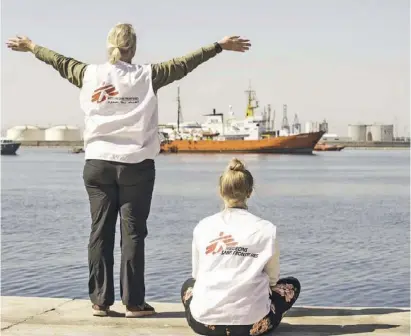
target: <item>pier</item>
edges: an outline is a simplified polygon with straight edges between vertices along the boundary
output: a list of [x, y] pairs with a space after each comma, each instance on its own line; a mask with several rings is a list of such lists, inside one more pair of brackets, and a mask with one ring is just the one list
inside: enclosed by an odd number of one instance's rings
[[[149, 302], [157, 309], [157, 314], [150, 317], [130, 319], [124, 317], [125, 308], [120, 302], [116, 302], [109, 317], [93, 317], [91, 310], [91, 303], [87, 300], [60, 298], [5, 297], [1, 298], [1, 335], [10, 336], [15, 335], [46, 336], [50, 335], [61, 336], [74, 335], [82, 336], [97, 335], [101, 336], [162, 335], [174, 336], [181, 335], [195, 335], [188, 326], [184, 317], [183, 304], [175, 303], [161, 303]], [[282, 323], [272, 335], [314, 336], [327, 335], [361, 336], [370, 335], [398, 336], [410, 334], [410, 310], [406, 308], [339, 308], [317, 307], [293, 307], [284, 318]]]

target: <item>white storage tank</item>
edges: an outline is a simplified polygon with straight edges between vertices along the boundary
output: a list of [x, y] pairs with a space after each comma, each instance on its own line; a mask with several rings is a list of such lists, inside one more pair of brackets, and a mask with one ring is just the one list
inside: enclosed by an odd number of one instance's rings
[[393, 140], [393, 125], [389, 125], [373, 124], [374, 125], [369, 125], [367, 128], [367, 141], [372, 142], [392, 142]]
[[45, 140], [48, 141], [81, 141], [82, 137], [81, 132], [79, 128], [75, 126], [65, 125], [59, 125], [47, 129], [45, 132]]
[[7, 130], [7, 134], [6, 136], [8, 139], [22, 141], [40, 141], [44, 140], [45, 135], [45, 131], [44, 128], [42, 128], [35, 126], [29, 125], [26, 125], [22, 126], [16, 126], [11, 128]]
[[382, 125], [382, 142], [392, 142], [394, 139], [394, 125]]
[[355, 125], [348, 125], [348, 137], [351, 138], [352, 141], [359, 142], [365, 142], [367, 138], [367, 125], [363, 124], [359, 124]]

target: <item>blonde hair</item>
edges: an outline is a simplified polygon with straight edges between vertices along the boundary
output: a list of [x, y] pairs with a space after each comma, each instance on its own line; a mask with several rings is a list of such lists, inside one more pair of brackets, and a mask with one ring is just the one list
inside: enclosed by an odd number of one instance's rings
[[242, 162], [234, 157], [229, 164], [226, 169], [220, 177], [219, 186], [220, 190], [220, 194], [223, 199], [227, 208], [236, 207], [247, 208], [246, 201], [250, 196], [253, 190], [254, 182], [252, 174], [247, 170]]
[[110, 63], [113, 64], [117, 63], [122, 57], [127, 57], [129, 62], [133, 58], [136, 50], [136, 35], [134, 29], [131, 24], [121, 23], [113, 27], [109, 32], [107, 38], [107, 45], [109, 60]]

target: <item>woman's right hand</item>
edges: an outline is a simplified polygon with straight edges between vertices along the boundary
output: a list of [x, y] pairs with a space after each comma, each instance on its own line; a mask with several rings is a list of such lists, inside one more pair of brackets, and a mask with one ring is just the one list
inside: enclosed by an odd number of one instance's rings
[[240, 52], [244, 52], [248, 50], [251, 46], [251, 44], [249, 40], [240, 38], [240, 36], [227, 36], [218, 42], [218, 43], [224, 51], [225, 50]]
[[28, 37], [24, 36], [17, 36], [14, 38], [10, 38], [6, 43], [6, 44], [8, 48], [14, 50], [12, 51], [27, 52], [33, 52], [34, 50], [35, 45]]

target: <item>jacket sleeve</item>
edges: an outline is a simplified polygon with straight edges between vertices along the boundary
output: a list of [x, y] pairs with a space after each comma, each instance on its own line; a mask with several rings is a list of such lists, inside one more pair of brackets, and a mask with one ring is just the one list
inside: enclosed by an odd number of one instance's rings
[[58, 71], [63, 78], [68, 80], [72, 84], [79, 88], [81, 88], [83, 84], [83, 80], [85, 71], [87, 64], [78, 61], [72, 58], [66, 57], [53, 51], [41, 46], [36, 46], [34, 49], [34, 54], [36, 58], [42, 61], [47, 64], [51, 65], [54, 69]]
[[218, 52], [215, 44], [213, 44], [203, 47], [185, 56], [177, 58], [174, 58], [167, 62], [158, 63], [152, 65], [152, 82], [154, 91], [157, 92], [161, 88], [175, 81], [183, 78], [201, 64], [216, 56]]
[[265, 266], [264, 270], [267, 274], [269, 277], [269, 281], [270, 287], [274, 287], [277, 283], [279, 279], [280, 273], [280, 251], [278, 241], [277, 233], [276, 232], [273, 242], [274, 246], [273, 247], [273, 255]]

